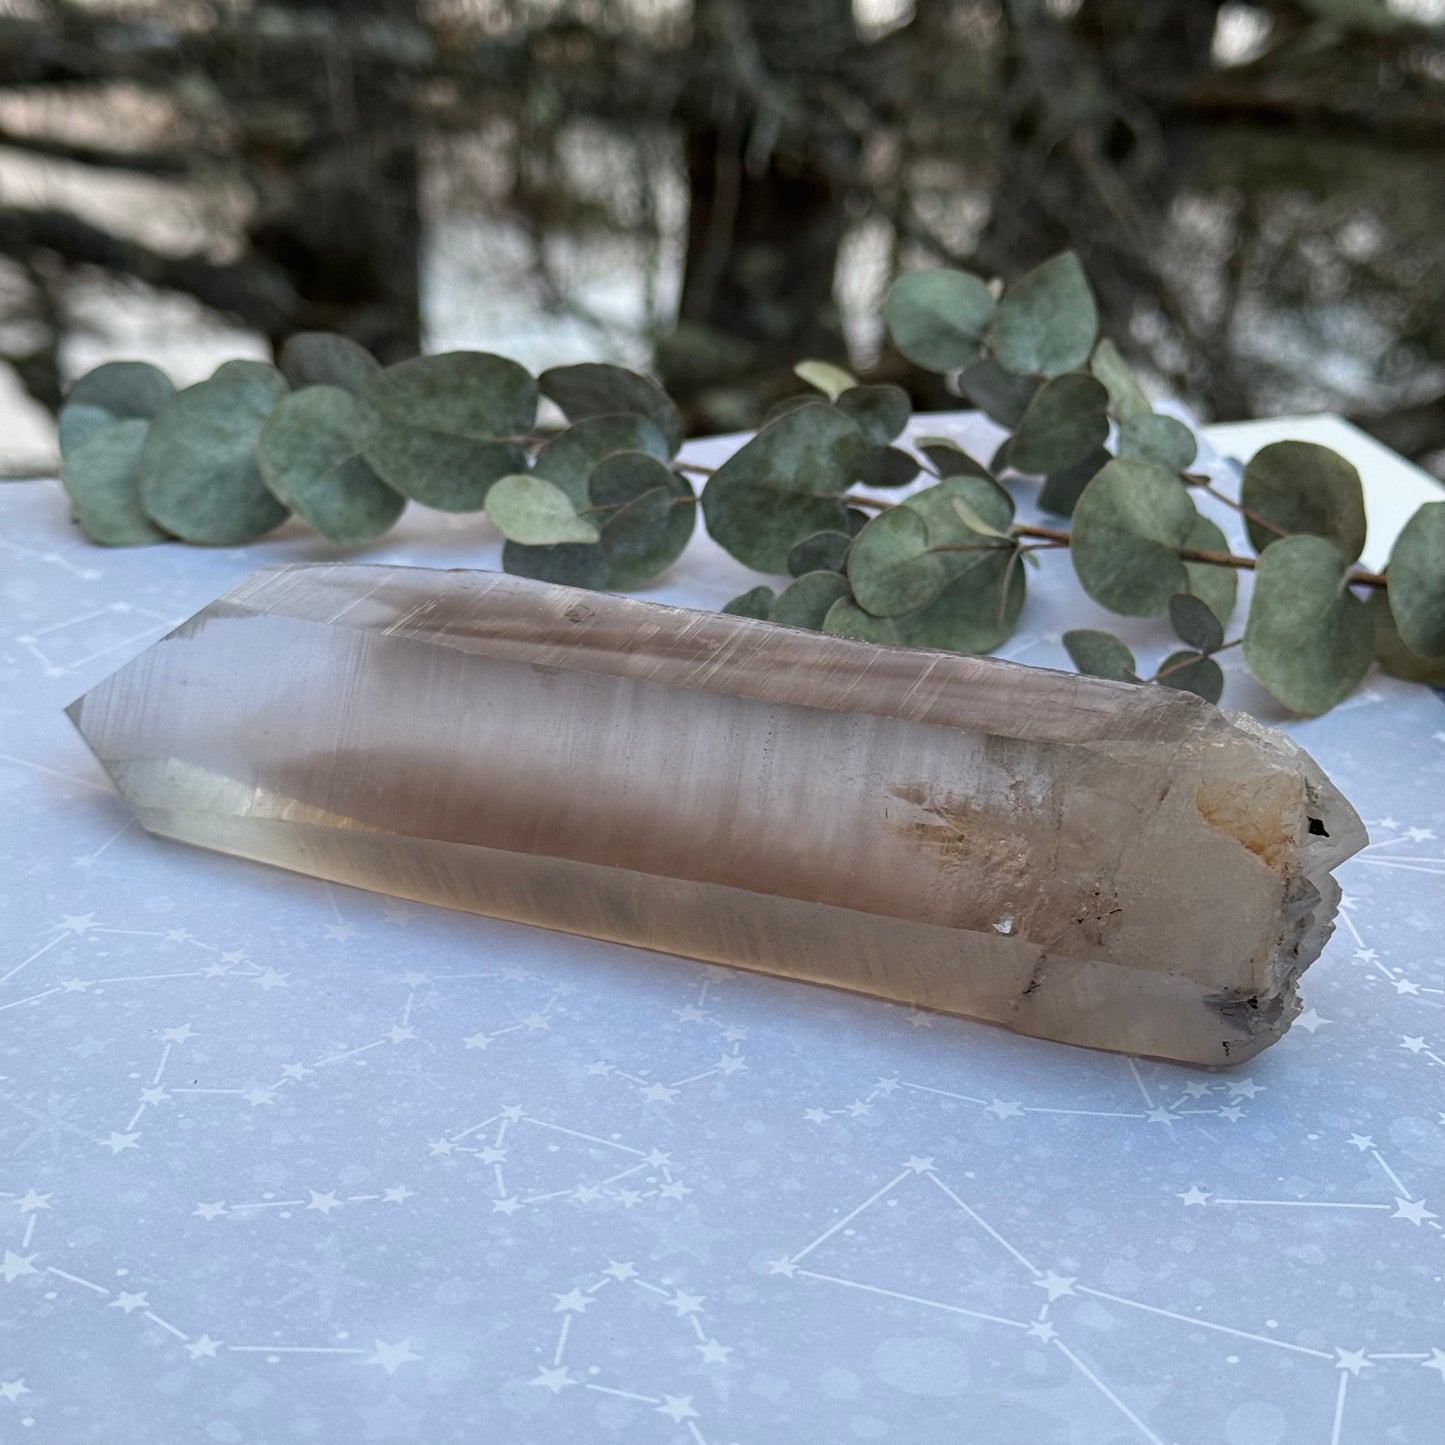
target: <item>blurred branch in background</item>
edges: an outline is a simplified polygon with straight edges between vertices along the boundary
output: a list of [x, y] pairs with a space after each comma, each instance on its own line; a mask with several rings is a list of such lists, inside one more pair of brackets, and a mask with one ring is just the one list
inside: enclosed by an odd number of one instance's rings
[[498, 345], [536, 366], [593, 355], [658, 366], [696, 431], [747, 426], [788, 389], [797, 357], [818, 354], [907, 385], [921, 405], [949, 405], [948, 392], [882, 345], [878, 307], [899, 267], [946, 262], [1009, 276], [1066, 247], [1080, 252], [1110, 328], [1159, 386], [1214, 417], [1324, 408], [1344, 411], [1409, 455], [1445, 464], [1445, 0], [705, 0], [0, 0], [0, 336], [0, 350], [31, 397], [53, 410], [69, 377], [105, 355], [145, 348], [191, 380], [244, 329], [261, 355], [299, 328], [339, 329], [391, 360], [427, 346]]

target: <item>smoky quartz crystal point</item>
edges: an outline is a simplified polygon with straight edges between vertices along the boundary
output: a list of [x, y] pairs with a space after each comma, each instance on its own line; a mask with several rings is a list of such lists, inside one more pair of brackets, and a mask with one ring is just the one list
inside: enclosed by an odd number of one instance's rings
[[389, 894], [817, 983], [999, 1023], [1023, 1034], [1211, 1066], [1246, 1060], [1280, 1036], [1299, 1008], [1295, 981], [1328, 939], [1340, 891], [1329, 873], [1366, 841], [1358, 816], [1309, 756], [1283, 735], [1185, 694], [954, 654], [887, 646], [483, 572], [325, 564], [265, 570], [217, 601], [72, 705], [73, 721], [150, 832]]

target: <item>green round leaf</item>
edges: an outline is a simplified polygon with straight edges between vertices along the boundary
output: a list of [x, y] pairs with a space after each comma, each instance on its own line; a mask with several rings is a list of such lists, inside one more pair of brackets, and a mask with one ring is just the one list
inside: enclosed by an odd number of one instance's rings
[[989, 469], [975, 459], [951, 438], [928, 436], [918, 438], [916, 444], [941, 478], [964, 475], [980, 476], [993, 479]]
[[503, 570], [512, 575], [522, 576], [545, 582], [595, 590], [606, 587], [610, 568], [607, 555], [599, 544], [567, 543], [548, 546], [531, 546], [507, 540], [504, 544], [502, 555]]
[[857, 484], [874, 489], [891, 489], [905, 486], [917, 477], [921, 469], [918, 460], [911, 454], [893, 446], [871, 448], [856, 478]]
[[1084, 372], [1069, 372], [1044, 383], [1033, 397], [1012, 436], [1008, 453], [1010, 467], [1031, 474], [1051, 474], [1078, 464], [1097, 453], [1109, 435], [1108, 394], [1103, 384]]
[[958, 555], [964, 557], [936, 597], [921, 609], [888, 619], [894, 624], [896, 640], [904, 645], [968, 653], [992, 652], [1013, 633], [1025, 599], [1026, 587], [1024, 567], [1018, 565], [1020, 554], [1011, 547]]
[[253, 362], [227, 362], [208, 380], [178, 391], [160, 407], [151, 423], [138, 463], [141, 500], [146, 512], [157, 525], [189, 542], [225, 546], [247, 542], [279, 526], [289, 513], [265, 486], [259, 466], [258, 442], [266, 417], [289, 391], [283, 376], [275, 369]]
[[[1235, 567], [1194, 561], [1185, 561], [1189, 592], [1206, 603], [1222, 623], [1227, 623], [1234, 612], [1238, 588], [1238, 575]], [[1185, 539], [1186, 548], [1229, 555], [1229, 544], [1224, 532], [1211, 520], [1199, 513]]]
[[259, 462], [264, 483], [275, 497], [333, 542], [348, 544], [368, 540], [388, 531], [403, 511], [406, 500], [380, 479], [360, 454], [363, 418], [353, 393], [337, 387], [317, 384], [283, 398], [266, 418], [259, 437]]
[[1136, 416], [1149, 413], [1152, 409], [1147, 396], [1111, 340], [1103, 337], [1095, 347], [1090, 363], [1091, 372], [1108, 388], [1110, 402], [1110, 412], [1122, 422]]
[[757, 586], [730, 600], [720, 609], [723, 614], [741, 616], [759, 620], [768, 620], [776, 596], [771, 588], [764, 586]]
[[666, 468], [667, 483], [635, 497], [606, 517], [600, 540], [610, 566], [606, 585], [615, 591], [641, 587], [674, 563], [684, 551], [696, 526], [697, 504], [688, 480]]
[[[1240, 502], [1246, 510], [1286, 534], [1307, 534], [1330, 539], [1350, 563], [1358, 557], [1365, 543], [1366, 523], [1361, 483], [1356, 467], [1332, 450], [1310, 442], [1282, 441], [1263, 447], [1244, 468]], [[1279, 533], [1247, 516], [1246, 525], [1251, 545], [1260, 553], [1279, 540]]]
[[1178, 651], [1168, 656], [1161, 665], [1155, 680], [1162, 686], [1193, 693], [1211, 704], [1217, 704], [1224, 689], [1224, 675], [1216, 659], [1193, 651]]
[[843, 572], [852, 538], [849, 534], [837, 531], [821, 531], [805, 538], [791, 549], [788, 558], [788, 573], [796, 578], [815, 571]]
[[154, 525], [141, 506], [137, 466], [150, 424], [145, 417], [113, 421], [74, 443], [61, 461], [61, 480], [73, 503], [79, 522], [93, 541], [116, 546], [144, 545], [168, 540], [167, 534]]
[[1206, 601], [1190, 593], [1182, 592], [1170, 597], [1168, 607], [1171, 624], [1180, 639], [1202, 653], [1213, 653], [1222, 646], [1224, 639], [1222, 622]]
[[610, 456], [625, 452], [641, 452], [664, 462], [671, 456], [668, 441], [654, 423], [642, 416], [614, 415], [595, 417], [576, 423], [547, 442], [536, 455], [532, 473], [555, 483], [565, 491], [579, 509], [591, 505], [588, 481], [595, 468]]
[[826, 634], [885, 644], [898, 643], [896, 619], [876, 617], [863, 610], [847, 597], [842, 597], [832, 605], [825, 616], [821, 630]]
[[1445, 689], [1445, 655], [1427, 659], [1408, 648], [1399, 635], [1386, 590], [1372, 589], [1366, 603], [1374, 624], [1374, 657], [1384, 671], [1396, 677]]
[[1347, 696], [1368, 670], [1373, 651], [1374, 624], [1364, 603], [1355, 598], [1345, 585], [1348, 563], [1338, 547], [1323, 537], [1301, 534], [1274, 542], [1259, 556], [1253, 598], [1244, 634], [1244, 657], [1251, 672], [1283, 705], [1306, 715], [1323, 714]]
[[599, 541], [600, 528], [589, 519], [579, 516], [567, 494], [553, 483], [528, 473], [500, 478], [488, 491], [485, 504], [487, 515], [508, 540], [527, 546], [548, 546], [564, 543], [585, 543]]
[[855, 537], [848, 555], [848, 578], [858, 605], [876, 616], [891, 616], [918, 608], [936, 596], [947, 580], [949, 569], [944, 555], [929, 552], [928, 529], [924, 517], [909, 506], [897, 506], [881, 513]]
[[[922, 516], [928, 524], [930, 545], [969, 544], [995, 539], [1001, 533], [1006, 534], [1014, 516], [1014, 504], [1010, 493], [992, 478], [973, 475], [959, 475], [941, 481], [906, 498], [902, 504]], [[988, 530], [979, 535], [967, 516], [971, 510]], [[956, 503], [963, 503], [965, 510], [961, 516]]]
[[833, 408], [822, 404], [793, 411], [768, 424], [709, 478], [701, 498], [709, 534], [732, 556], [761, 572], [784, 573], [789, 553], [798, 541], [820, 530], [846, 530], [847, 508], [838, 495], [851, 484], [866, 456], [867, 444], [855, 424]]
[[834, 402], [837, 408], [856, 422], [866, 438], [878, 446], [886, 445], [902, 433], [912, 416], [912, 406], [907, 392], [895, 385], [868, 385], [853, 387], [839, 395]]
[[1079, 629], [1065, 632], [1062, 639], [1064, 646], [1076, 668], [1083, 674], [1119, 681], [1138, 682], [1137, 664], [1132, 652], [1122, 640], [1107, 631], [1091, 629]]
[[801, 380], [824, 394], [829, 401], [836, 401], [842, 393], [859, 385], [857, 378], [844, 369], [826, 361], [813, 359], [799, 362], [793, 368], [794, 374]]
[[1422, 505], [1406, 523], [1392, 549], [1387, 571], [1389, 602], [1401, 638], [1413, 653], [1432, 658], [1445, 656], [1445, 501]]
[[149, 419], [177, 390], [165, 373], [149, 363], [133, 361], [117, 361], [102, 364], [77, 380], [68, 393], [59, 415], [59, 445], [62, 456], [92, 433], [117, 421], [129, 419]]
[[361, 398], [371, 415], [363, 453], [384, 481], [404, 495], [445, 511], [472, 511], [482, 508], [491, 485], [502, 476], [521, 474], [526, 468], [526, 455], [518, 439], [528, 433], [536, 420], [537, 384], [516, 362], [484, 353], [454, 352], [408, 360], [379, 373], [367, 384]]
[[826, 615], [837, 600], [852, 595], [847, 579], [835, 571], [817, 571], [803, 574], [780, 593], [771, 609], [771, 620], [777, 623], [814, 630], [821, 630]]
[[588, 482], [589, 505], [593, 507], [610, 508], [620, 507], [656, 489], [670, 490], [678, 476], [665, 462], [643, 452], [630, 451], [615, 453], [599, 462], [590, 475]]
[[1150, 462], [1117, 458], [1109, 462], [1087, 486], [1074, 509], [1071, 551], [1074, 568], [1087, 594], [1109, 610], [1131, 616], [1158, 616], [1166, 610], [1171, 596], [1188, 588], [1188, 576], [1177, 551], [1183, 546], [1198, 515], [1186, 489], [1174, 474]]
[[1001, 426], [1011, 429], [1017, 426], [1040, 384], [1033, 376], [1018, 376], [1006, 371], [993, 360], [985, 359], [963, 371], [956, 380], [959, 390], [972, 404]]
[[282, 345], [278, 359], [278, 366], [294, 390], [323, 385], [335, 387], [357, 395], [381, 369], [379, 362], [362, 346], [348, 337], [326, 332], [300, 332], [292, 335]]
[[1095, 303], [1077, 256], [1070, 252], [1051, 258], [1009, 287], [997, 308], [987, 334], [988, 344], [998, 364], [1015, 375], [1038, 375], [1052, 377], [1087, 365], [1097, 336], [1098, 317]]
[[1047, 475], [1037, 498], [1037, 506], [1058, 516], [1070, 517], [1085, 488], [1111, 459], [1110, 453], [1100, 447], [1073, 465]]
[[548, 369], [537, 379], [542, 393], [556, 403], [571, 423], [606, 415], [631, 415], [643, 417], [652, 422], [666, 439], [669, 457], [676, 453], [682, 441], [682, 423], [675, 404], [657, 383], [644, 375], [614, 365], [599, 363], [584, 363]]
[[979, 341], [995, 309], [992, 295], [984, 282], [968, 273], [944, 270], [930, 270], [904, 274], [893, 284], [886, 303], [885, 313], [888, 329], [896, 346], [910, 360], [929, 371], [946, 372], [969, 365], [978, 357]]
[[1170, 416], [1146, 412], [1127, 419], [1120, 424], [1117, 448], [1117, 455], [1151, 461], [1174, 471], [1182, 471], [1194, 461], [1198, 451], [1197, 440], [1188, 426]]

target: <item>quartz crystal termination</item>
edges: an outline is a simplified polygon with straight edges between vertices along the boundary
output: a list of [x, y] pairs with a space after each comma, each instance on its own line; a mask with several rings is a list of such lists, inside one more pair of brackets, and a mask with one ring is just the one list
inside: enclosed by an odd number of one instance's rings
[[1246, 1060], [1280, 1036], [1299, 1009], [1295, 981], [1327, 941], [1340, 892], [1329, 872], [1366, 841], [1358, 816], [1308, 755], [1282, 735], [1184, 694], [949, 653], [892, 647], [487, 573], [346, 565], [287, 567], [257, 573], [73, 704], [70, 716], [150, 832], [389, 894], [822, 984], [995, 1022], [1029, 1035], [1211, 1066]]

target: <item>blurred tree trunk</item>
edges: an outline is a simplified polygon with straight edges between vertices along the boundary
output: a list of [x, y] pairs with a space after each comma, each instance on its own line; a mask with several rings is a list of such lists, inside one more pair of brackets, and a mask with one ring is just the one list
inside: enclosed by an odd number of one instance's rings
[[387, 363], [416, 354], [421, 345], [419, 160], [413, 72], [387, 63], [375, 50], [329, 44], [326, 37], [337, 27], [393, 26], [400, 41], [420, 31], [418, 0], [283, 0], [300, 23], [315, 23], [316, 44], [298, 46], [284, 68], [237, 65], [236, 100], [243, 109], [243, 167], [256, 193], [257, 209], [247, 233], [253, 251], [285, 273], [301, 303], [297, 313], [269, 336], [274, 345], [301, 329], [333, 330], [352, 336]]

